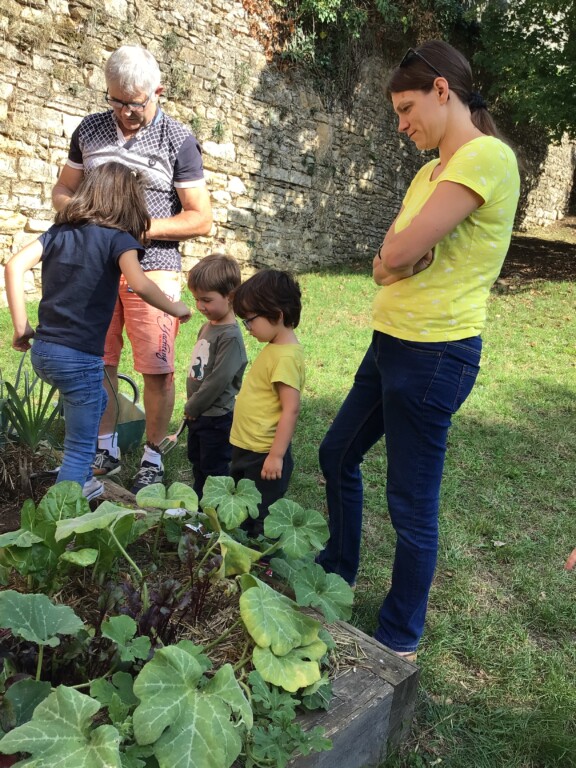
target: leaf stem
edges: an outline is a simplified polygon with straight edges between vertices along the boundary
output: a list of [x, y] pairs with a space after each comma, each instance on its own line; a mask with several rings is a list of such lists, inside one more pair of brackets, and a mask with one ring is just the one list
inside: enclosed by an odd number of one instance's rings
[[37, 667], [36, 674], [36, 681], [40, 681], [43, 661], [44, 651], [44, 645], [40, 644], [39, 647]]
[[143, 609], [146, 610], [149, 608], [149, 602], [147, 586], [143, 573], [133, 560], [129, 555], [116, 536], [112, 526], [108, 530], [115, 543], [125, 558], [136, 574], [141, 587], [142, 601]]
[[165, 515], [165, 511], [163, 508], [162, 511], [161, 516], [158, 522], [154, 539], [152, 554], [153, 561], [156, 563], [158, 552], [159, 537], [161, 528]]
[[241, 658], [239, 660], [233, 667], [234, 672], [236, 672], [243, 667], [248, 660], [249, 656], [248, 650], [250, 646], [250, 640], [247, 640], [243, 649]]

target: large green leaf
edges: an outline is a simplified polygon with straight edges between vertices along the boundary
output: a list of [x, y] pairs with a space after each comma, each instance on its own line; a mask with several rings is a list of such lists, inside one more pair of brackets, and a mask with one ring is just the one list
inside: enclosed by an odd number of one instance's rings
[[151, 661], [145, 665], [134, 684], [134, 693], [141, 701], [133, 715], [134, 733], [137, 742], [142, 745], [153, 745], [155, 755], [161, 768], [228, 768], [240, 753], [242, 743], [237, 721], [251, 728], [252, 720], [250, 707], [234, 676], [230, 665], [223, 666], [206, 686], [203, 677], [203, 667], [187, 648], [179, 644], [158, 650]]
[[[283, 656], [294, 648], [312, 643], [317, 639], [321, 626], [320, 622], [298, 611], [296, 604], [264, 583], [250, 576], [241, 578], [240, 582], [244, 591], [240, 598], [240, 614], [249, 634], [260, 647], [269, 647], [274, 655]], [[254, 581], [254, 587], [249, 583]]]
[[222, 562], [218, 574], [219, 578], [224, 578], [238, 574], [249, 573], [253, 563], [257, 562], [261, 557], [261, 553], [241, 544], [222, 531], [219, 536], [218, 541], [222, 556]]
[[70, 482], [62, 482], [49, 489], [37, 508], [31, 500], [25, 501], [21, 513], [21, 530], [1, 537], [0, 548], [0, 564], [3, 569], [16, 569], [22, 576], [32, 577], [34, 585], [49, 589], [56, 576], [59, 558], [66, 548], [66, 541], [56, 541], [55, 536], [58, 521], [89, 511], [89, 504], [82, 495], [82, 489], [78, 483]]
[[11, 629], [13, 634], [41, 645], [46, 645], [54, 647], [59, 644], [58, 634], [75, 635], [84, 627], [82, 620], [76, 615], [72, 609], [64, 605], [54, 605], [44, 594], [22, 594], [12, 590], [0, 592], [0, 627]]
[[175, 482], [167, 490], [163, 484], [157, 483], [142, 488], [136, 495], [136, 502], [143, 507], [151, 507], [161, 509], [176, 509], [180, 508], [185, 509], [192, 513], [198, 511], [198, 498], [196, 492], [189, 486], [180, 482]]
[[30, 547], [34, 544], [42, 541], [41, 537], [25, 529], [19, 529], [19, 530], [6, 533], [0, 536], [0, 548], [13, 546], [25, 548]]
[[117, 730], [108, 724], [92, 730], [93, 717], [100, 708], [99, 702], [73, 689], [60, 686], [36, 707], [31, 721], [9, 732], [0, 742], [0, 752], [10, 754], [21, 752], [30, 754], [32, 758], [19, 762], [18, 766], [35, 768], [121, 768], [119, 747], [120, 736]]
[[154, 756], [152, 747], [143, 747], [136, 744], [132, 744], [125, 749], [121, 754], [122, 764], [122, 768], [158, 768], [158, 763]]
[[204, 488], [201, 503], [202, 509], [212, 508], [217, 510], [218, 518], [226, 529], [231, 530], [238, 527], [249, 515], [253, 518], [258, 518], [258, 505], [261, 501], [261, 495], [252, 480], [244, 479], [240, 480], [235, 488], [233, 479], [229, 477], [213, 476], [207, 478]]
[[323, 516], [315, 510], [305, 510], [295, 502], [287, 499], [281, 499], [270, 506], [269, 514], [264, 521], [264, 533], [266, 537], [278, 539], [281, 547], [289, 558], [298, 558], [304, 556], [312, 550], [321, 550], [328, 539], [329, 535], [327, 523]]
[[0, 550], [0, 563], [3, 567], [16, 570], [24, 577], [30, 576], [34, 577], [37, 581], [42, 583], [50, 581], [50, 575], [55, 573], [58, 561], [58, 554], [42, 543], [38, 543], [28, 547], [23, 548], [17, 547], [7, 547]]
[[306, 566], [297, 571], [292, 582], [297, 603], [301, 606], [309, 606], [317, 608], [321, 611], [328, 622], [339, 620], [347, 620], [351, 617], [354, 593], [348, 584], [337, 574], [327, 574], [321, 566], [315, 563], [308, 563]]
[[94, 530], [99, 530], [109, 528], [113, 529], [116, 523], [124, 517], [137, 514], [137, 510], [125, 508], [108, 501], [104, 501], [94, 512], [88, 512], [88, 513], [76, 518], [62, 520], [57, 522], [55, 537], [57, 541], [69, 538], [75, 534], [89, 533]]
[[90, 510], [89, 504], [82, 494], [82, 488], [77, 482], [63, 481], [50, 488], [38, 505], [35, 510], [29, 506], [22, 513], [22, 527], [41, 537], [47, 545], [59, 552], [63, 551], [64, 544], [56, 545], [55, 538], [56, 526], [59, 521], [79, 517]]
[[98, 550], [91, 548], [84, 548], [79, 550], [66, 550], [60, 557], [61, 560], [83, 567], [87, 567], [93, 565], [96, 561], [98, 557]]
[[318, 661], [326, 654], [327, 647], [322, 641], [318, 640], [307, 646], [295, 648], [281, 657], [274, 655], [269, 648], [255, 647], [253, 653], [253, 662], [256, 669], [265, 681], [282, 688], [292, 693], [301, 688], [305, 688], [320, 680], [322, 676]]
[[115, 672], [111, 679], [101, 678], [92, 681], [90, 687], [90, 695], [99, 701], [101, 705], [108, 707], [111, 703], [115, 695], [129, 707], [134, 706], [139, 702], [133, 692], [133, 685], [134, 681], [131, 675], [125, 672]]
[[137, 628], [137, 623], [129, 616], [124, 615], [120, 616], [115, 616], [102, 623], [102, 635], [116, 643], [118, 647], [118, 651], [120, 655], [121, 661], [133, 661], [136, 659], [146, 659], [149, 655], [151, 643], [148, 637], [142, 636], [134, 638]]
[[75, 540], [77, 547], [97, 548], [98, 556], [94, 570], [97, 576], [106, 577], [117, 561], [119, 555], [119, 551], [116, 540], [125, 548], [146, 528], [140, 528], [138, 519], [135, 521], [133, 515], [128, 514], [119, 518], [113, 527], [114, 539], [109, 528], [104, 528], [100, 530], [91, 530], [86, 533], [77, 533]]
[[51, 686], [49, 682], [39, 681], [29, 678], [18, 680], [8, 687], [2, 698], [0, 713], [0, 719], [2, 726], [5, 730], [10, 730], [31, 720], [35, 707], [51, 693]]

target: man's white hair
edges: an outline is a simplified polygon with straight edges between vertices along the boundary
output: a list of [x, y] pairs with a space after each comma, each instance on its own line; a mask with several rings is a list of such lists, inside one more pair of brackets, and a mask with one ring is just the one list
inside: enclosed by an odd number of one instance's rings
[[140, 92], [151, 94], [159, 87], [161, 80], [161, 74], [157, 61], [149, 51], [139, 46], [124, 45], [113, 52], [108, 59], [105, 66], [105, 76], [108, 86], [112, 83], [118, 86], [121, 90], [130, 95]]

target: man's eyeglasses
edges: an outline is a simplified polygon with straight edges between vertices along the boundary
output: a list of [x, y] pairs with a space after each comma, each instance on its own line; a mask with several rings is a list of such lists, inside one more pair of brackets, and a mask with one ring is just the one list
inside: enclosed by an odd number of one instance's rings
[[126, 108], [132, 112], [142, 112], [146, 107], [151, 99], [151, 95], [143, 102], [126, 102], [110, 97], [106, 90], [105, 100], [111, 107], [119, 109]]
[[261, 316], [257, 314], [249, 318], [245, 318], [241, 320], [244, 326], [247, 330], [250, 330], [251, 324], [254, 320]]
[[413, 57], [415, 57], [419, 59], [423, 62], [433, 71], [440, 77], [444, 77], [444, 75], [421, 54], [416, 50], [412, 48], [409, 48], [398, 66], [401, 68], [404, 67], [409, 66]]

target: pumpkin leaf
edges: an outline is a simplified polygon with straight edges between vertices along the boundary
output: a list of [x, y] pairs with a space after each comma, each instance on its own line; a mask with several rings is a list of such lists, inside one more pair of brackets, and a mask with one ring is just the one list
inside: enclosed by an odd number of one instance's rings
[[346, 620], [351, 617], [354, 592], [350, 587], [339, 575], [326, 573], [322, 567], [315, 563], [309, 563], [294, 574], [292, 585], [298, 605], [315, 607], [320, 610], [329, 623], [339, 619]]
[[0, 627], [11, 629], [13, 634], [41, 645], [56, 646], [60, 643], [57, 634], [76, 635], [84, 626], [82, 620], [76, 615], [72, 609], [64, 605], [54, 605], [44, 594], [22, 594], [12, 590], [0, 592]]
[[264, 533], [267, 538], [278, 539], [282, 549], [289, 558], [299, 558], [304, 556], [312, 550], [321, 550], [328, 539], [329, 535], [327, 522], [321, 514], [314, 510], [305, 510], [295, 502], [287, 499], [280, 499], [270, 506], [268, 515], [264, 521]]
[[37, 706], [31, 720], [6, 734], [0, 742], [0, 753], [11, 754], [22, 752], [31, 754], [31, 758], [18, 764], [37, 768], [122, 768], [119, 749], [120, 734], [113, 726], [103, 725], [93, 730], [93, 717], [100, 708], [99, 702], [71, 688], [60, 686]]
[[113, 674], [111, 680], [102, 677], [92, 681], [90, 687], [90, 693], [91, 697], [97, 699], [102, 706], [108, 707], [112, 702], [115, 695], [125, 704], [129, 707], [136, 705], [138, 701], [133, 692], [133, 679], [131, 675], [125, 672], [120, 671]]
[[258, 561], [261, 557], [261, 553], [254, 550], [239, 543], [222, 531], [219, 536], [218, 541], [222, 556], [222, 562], [218, 574], [218, 578], [226, 578], [233, 575], [246, 573], [250, 572], [252, 564]]
[[185, 509], [192, 513], [198, 511], [198, 498], [196, 492], [189, 486], [183, 483], [175, 482], [167, 489], [163, 484], [159, 483], [152, 484], [141, 489], [136, 496], [136, 502], [143, 507], [151, 507], [160, 509], [181, 508]]
[[31, 720], [35, 707], [51, 693], [51, 686], [49, 682], [39, 681], [29, 678], [18, 680], [8, 687], [2, 698], [2, 703], [0, 707], [0, 720], [5, 730], [10, 730]]
[[319, 662], [326, 652], [326, 646], [322, 641], [318, 640], [309, 645], [296, 648], [281, 656], [277, 656], [268, 648], [255, 647], [253, 653], [253, 661], [255, 668], [265, 681], [282, 688], [292, 693], [309, 686], [322, 679]]
[[130, 616], [124, 615], [111, 617], [109, 620], [103, 622], [101, 628], [103, 637], [110, 639], [117, 644], [120, 657], [122, 662], [131, 661], [138, 659], [146, 659], [149, 655], [151, 643], [149, 637], [143, 636], [133, 638], [137, 630], [137, 624]]
[[252, 724], [251, 709], [236, 680], [231, 665], [223, 665], [207, 685], [203, 675], [203, 667], [193, 654], [178, 644], [157, 650], [152, 660], [145, 665], [134, 682], [134, 693], [141, 701], [133, 714], [134, 734], [139, 745], [151, 745], [161, 768], [224, 768], [229, 768], [240, 753], [242, 746], [241, 735], [237, 726], [239, 721], [249, 728]]
[[[251, 576], [242, 576], [240, 582], [244, 591], [240, 598], [240, 613], [247, 630], [259, 647], [269, 647], [274, 655], [283, 656], [296, 647], [307, 645], [317, 640], [321, 625], [318, 621], [300, 612], [294, 601], [280, 594], [266, 584]], [[250, 585], [251, 580], [255, 585]]]
[[228, 477], [212, 476], [207, 478], [201, 502], [202, 509], [209, 508], [216, 509], [220, 521], [226, 529], [231, 530], [239, 526], [249, 515], [253, 518], [258, 517], [258, 505], [261, 500], [261, 495], [252, 480], [241, 479], [235, 487], [233, 478]]

